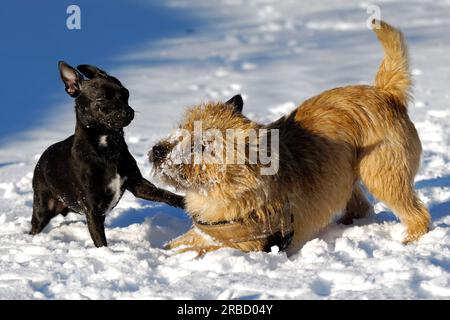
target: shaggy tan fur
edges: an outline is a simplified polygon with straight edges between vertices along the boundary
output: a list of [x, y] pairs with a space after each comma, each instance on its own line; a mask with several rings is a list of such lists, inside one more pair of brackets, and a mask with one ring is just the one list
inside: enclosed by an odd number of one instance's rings
[[[331, 222], [339, 213], [343, 213], [342, 223], [351, 223], [354, 218], [366, 217], [373, 209], [361, 190], [361, 181], [370, 193], [390, 207], [406, 227], [405, 243], [416, 240], [428, 231], [431, 216], [414, 191], [414, 177], [420, 165], [421, 144], [415, 128], [407, 113], [407, 105], [411, 86], [406, 45], [401, 32], [381, 21], [381, 28], [374, 30], [384, 49], [385, 55], [373, 85], [360, 85], [337, 88], [322, 93], [307, 100], [292, 113], [268, 125], [261, 125], [250, 120], [226, 103], [210, 103], [189, 109], [180, 127], [192, 131], [194, 121], [202, 121], [203, 129], [216, 128], [223, 132], [227, 129], [243, 129], [243, 134], [250, 129], [279, 129], [280, 139], [279, 157], [280, 167], [276, 175], [262, 176], [259, 171], [261, 165], [181, 164], [175, 165], [168, 161], [175, 145], [170, 139], [157, 144], [168, 149], [167, 158], [154, 162], [154, 169], [164, 181], [186, 191], [186, 210], [197, 220], [211, 223], [226, 220], [246, 219], [252, 210], [263, 216], [268, 207], [274, 208], [281, 207], [289, 201], [294, 218], [294, 237], [287, 253], [293, 253]], [[194, 228], [172, 242], [167, 247], [204, 252], [221, 248], [223, 244]], [[257, 240], [231, 245], [244, 251], [262, 250], [263, 242]]]

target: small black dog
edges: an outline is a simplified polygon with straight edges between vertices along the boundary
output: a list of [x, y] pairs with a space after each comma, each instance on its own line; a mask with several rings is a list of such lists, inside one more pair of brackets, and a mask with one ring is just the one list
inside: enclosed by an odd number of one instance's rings
[[[125, 142], [123, 130], [134, 119], [134, 111], [128, 104], [129, 92], [118, 80], [96, 67], [88, 65], [77, 66], [78, 71], [61, 61], [58, 66], [67, 93], [75, 99], [76, 123], [75, 134], [65, 140], [50, 146], [42, 155], [35, 169], [33, 181], [34, 198], [31, 235], [39, 234], [52, 218], [59, 214], [66, 215], [70, 211], [85, 214], [90, 234], [96, 247], [107, 246], [104, 228], [105, 215], [116, 206], [125, 190], [129, 190], [137, 197], [153, 201], [165, 202], [176, 207], [183, 207], [183, 197], [158, 188], [142, 177], [135, 160], [130, 153]], [[80, 72], [88, 79], [84, 79]]]

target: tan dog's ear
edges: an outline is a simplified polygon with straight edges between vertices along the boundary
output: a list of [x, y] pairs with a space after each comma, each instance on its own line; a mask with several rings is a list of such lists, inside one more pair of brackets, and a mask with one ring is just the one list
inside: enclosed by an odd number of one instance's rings
[[72, 67], [63, 61], [59, 61], [58, 65], [60, 73], [61, 78], [65, 85], [65, 89], [68, 94], [72, 97], [76, 97], [80, 94], [81, 90], [81, 83], [83, 79], [82, 75], [76, 70]]
[[226, 102], [226, 104], [232, 105], [235, 109], [237, 112], [241, 113], [243, 109], [243, 103], [244, 103], [241, 95], [240, 94], [233, 96], [231, 99]]

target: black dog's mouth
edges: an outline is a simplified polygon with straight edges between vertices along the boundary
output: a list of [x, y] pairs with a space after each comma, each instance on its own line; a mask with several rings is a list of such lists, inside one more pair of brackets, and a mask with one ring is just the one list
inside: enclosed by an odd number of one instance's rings
[[131, 123], [133, 119], [134, 118], [126, 118], [128, 119], [124, 119], [120, 124], [119, 122], [119, 126], [123, 128], [126, 127], [131, 124]]
[[134, 117], [134, 111], [128, 111], [125, 113], [115, 114], [109, 117], [108, 118], [105, 124], [111, 129], [120, 129], [126, 127], [133, 121]]

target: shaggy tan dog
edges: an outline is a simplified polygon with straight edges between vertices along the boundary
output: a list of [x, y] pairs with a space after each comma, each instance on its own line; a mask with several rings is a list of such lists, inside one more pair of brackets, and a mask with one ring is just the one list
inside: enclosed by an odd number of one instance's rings
[[[239, 95], [227, 102], [208, 103], [189, 109], [178, 129], [194, 133], [195, 125], [201, 121], [202, 130], [216, 129], [223, 133], [230, 129], [238, 129], [238, 136], [245, 136], [251, 130], [278, 130], [279, 148], [270, 155], [280, 162], [276, 174], [261, 175], [262, 164], [248, 161], [251, 148], [261, 148], [262, 142], [259, 137], [255, 144], [245, 137], [246, 152], [237, 152], [237, 158], [248, 160], [244, 163], [211, 163], [211, 153], [201, 159], [200, 163], [180, 163], [173, 160], [180, 152], [180, 146], [187, 146], [195, 158], [198, 152], [207, 151], [210, 140], [204, 138], [201, 150], [196, 150], [191, 140], [182, 139], [175, 134], [154, 146], [149, 156], [158, 177], [165, 182], [186, 192], [186, 208], [194, 221], [194, 227], [184, 235], [172, 241], [167, 247], [204, 252], [222, 247], [233, 247], [244, 251], [269, 250], [275, 244], [292, 254], [331, 222], [339, 214], [343, 214], [341, 221], [347, 225], [355, 218], [364, 218], [373, 210], [360, 188], [361, 181], [370, 193], [390, 207], [406, 227], [405, 243], [416, 240], [428, 231], [430, 216], [426, 208], [416, 195], [414, 188], [414, 177], [420, 165], [421, 144], [415, 128], [406, 113], [411, 84], [406, 46], [402, 33], [382, 21], [379, 28], [374, 30], [384, 49], [385, 55], [373, 85], [357, 85], [332, 89], [309, 99], [290, 114], [268, 125], [257, 124], [242, 114], [242, 100]], [[237, 142], [233, 141], [233, 150], [238, 150]], [[270, 143], [275, 136], [268, 134]]]

